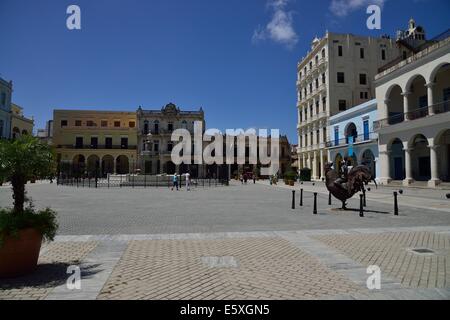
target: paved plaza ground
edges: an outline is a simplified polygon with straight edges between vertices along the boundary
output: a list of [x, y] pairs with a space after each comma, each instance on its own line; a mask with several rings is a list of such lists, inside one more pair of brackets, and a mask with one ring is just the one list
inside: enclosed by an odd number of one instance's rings
[[[0, 280], [0, 299], [450, 299], [450, 200], [446, 199], [444, 191], [405, 188], [399, 198], [400, 216], [393, 216], [393, 188], [372, 188], [368, 195], [365, 217], [361, 218], [358, 212], [337, 210], [341, 205], [334, 198], [332, 207], [328, 205], [328, 195], [323, 185], [307, 183], [292, 188], [283, 185], [271, 186], [266, 182], [244, 185], [235, 182], [229, 187], [196, 188], [189, 192], [185, 190], [176, 192], [166, 188], [78, 188], [45, 183], [27, 185], [27, 189], [37, 208], [50, 206], [59, 213], [60, 230], [55, 242], [42, 246], [38, 270], [34, 274], [21, 278]], [[70, 264], [80, 266], [82, 273], [82, 290], [67, 290], [67, 268]], [[366, 284], [368, 276], [366, 268], [375, 264], [381, 268], [381, 290], [368, 290]], [[9, 188], [4, 186], [0, 188], [0, 206], [11, 205]], [[313, 192], [318, 192], [318, 215], [313, 215]], [[304, 188], [304, 207], [299, 207], [299, 189]], [[296, 210], [291, 209], [292, 190], [296, 190]], [[359, 200], [349, 202], [350, 209], [359, 209]], [[416, 249], [429, 249], [418, 253]]]

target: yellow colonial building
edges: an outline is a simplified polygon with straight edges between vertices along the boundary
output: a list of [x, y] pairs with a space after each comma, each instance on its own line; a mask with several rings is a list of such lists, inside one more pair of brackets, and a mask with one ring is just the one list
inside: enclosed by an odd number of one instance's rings
[[135, 171], [137, 164], [137, 137], [136, 112], [79, 110], [54, 110], [53, 139], [52, 143], [55, 148], [61, 173], [88, 175], [92, 176], [96, 174], [100, 176], [105, 176], [109, 173], [124, 174]]
[[31, 135], [33, 134], [34, 120], [27, 118], [23, 115], [23, 108], [11, 102], [11, 136], [13, 139], [17, 138], [22, 135], [30, 134]]

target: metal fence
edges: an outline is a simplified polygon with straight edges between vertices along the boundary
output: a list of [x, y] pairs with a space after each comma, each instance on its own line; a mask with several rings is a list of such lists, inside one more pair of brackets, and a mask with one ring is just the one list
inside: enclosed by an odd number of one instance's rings
[[[57, 185], [70, 186], [80, 188], [159, 188], [173, 188], [173, 176], [158, 176], [125, 174], [127, 175], [109, 175], [105, 178], [91, 177], [81, 177], [63, 178], [61, 177], [57, 179]], [[225, 179], [204, 178], [200, 179], [195, 178], [190, 180], [190, 187], [195, 188], [205, 188], [225, 186], [229, 185], [229, 181]], [[186, 176], [181, 176], [178, 180], [178, 188], [186, 188]]]

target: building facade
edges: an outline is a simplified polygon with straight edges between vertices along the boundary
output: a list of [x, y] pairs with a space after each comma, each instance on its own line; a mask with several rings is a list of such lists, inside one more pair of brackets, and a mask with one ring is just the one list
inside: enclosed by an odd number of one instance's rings
[[109, 173], [120, 174], [126, 174], [134, 171], [138, 167], [137, 158], [137, 121], [135, 112], [80, 110], [54, 110], [53, 121], [53, 136], [52, 143], [56, 150], [57, 157], [61, 172], [73, 175], [99, 175], [104, 176]]
[[11, 135], [11, 102], [13, 87], [11, 80], [9, 82], [1, 78], [0, 79], [0, 138], [9, 139]]
[[378, 159], [378, 135], [374, 130], [374, 122], [378, 120], [376, 99], [367, 102], [349, 109], [329, 118], [329, 127], [328, 131], [334, 136], [327, 144], [328, 150], [328, 157], [334, 164], [334, 168], [340, 170], [342, 161], [346, 159], [350, 161], [353, 166], [360, 165], [365, 165], [369, 167], [375, 179], [380, 171]]
[[380, 180], [384, 185], [397, 180], [407, 186], [419, 180], [431, 187], [435, 187], [442, 182], [450, 182], [450, 49], [450, 33], [448, 32], [429, 42], [427, 46], [421, 46], [421, 50], [412, 55], [408, 58], [394, 65], [381, 69], [375, 80], [378, 110], [380, 118], [376, 125], [379, 135], [380, 165]]
[[201, 175], [202, 168], [197, 165], [187, 165], [182, 164], [180, 168], [171, 161], [171, 157], [172, 149], [176, 142], [171, 141], [171, 136], [174, 130], [182, 128], [188, 130], [193, 137], [194, 131], [194, 122], [198, 121], [202, 123], [205, 129], [204, 113], [201, 107], [198, 111], [181, 111], [174, 103], [169, 103], [160, 110], [145, 110], [141, 107], [136, 111], [138, 124], [137, 135], [138, 144], [137, 151], [139, 159], [139, 166], [141, 173], [150, 174], [172, 174], [176, 172], [185, 172], [188, 170], [193, 172], [193, 176]]
[[13, 139], [20, 137], [22, 135], [33, 135], [34, 122], [33, 118], [28, 118], [24, 116], [23, 112], [23, 108], [13, 103], [11, 105], [11, 132], [10, 137]]
[[338, 34], [327, 32], [322, 39], [313, 39], [311, 51], [297, 64], [297, 80], [298, 140], [299, 168], [312, 168], [312, 179], [318, 180], [324, 177], [324, 164], [329, 161], [325, 145], [333, 133], [328, 132], [329, 118], [352, 107], [371, 100], [375, 98], [375, 88], [373, 80], [378, 71], [378, 68], [399, 56], [400, 51], [395, 41], [387, 37], [376, 38], [357, 36], [349, 34]]

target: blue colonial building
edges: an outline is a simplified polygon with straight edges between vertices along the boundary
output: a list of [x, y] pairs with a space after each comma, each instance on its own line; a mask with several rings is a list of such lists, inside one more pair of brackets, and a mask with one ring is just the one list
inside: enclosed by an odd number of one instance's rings
[[11, 126], [11, 105], [12, 87], [12, 83], [0, 78], [0, 138], [10, 138]]
[[378, 167], [378, 137], [373, 128], [374, 122], [378, 120], [377, 111], [377, 103], [375, 99], [367, 102], [349, 109], [329, 118], [329, 124], [328, 131], [330, 136], [327, 144], [328, 152], [328, 159], [333, 162], [335, 168], [340, 169], [342, 160], [346, 159], [350, 160], [353, 166], [363, 164], [369, 166], [375, 178], [380, 171]]

